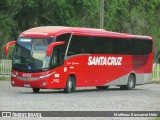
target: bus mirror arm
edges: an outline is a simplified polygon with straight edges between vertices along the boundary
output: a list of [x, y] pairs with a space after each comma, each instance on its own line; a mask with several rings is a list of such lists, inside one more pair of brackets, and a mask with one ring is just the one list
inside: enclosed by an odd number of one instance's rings
[[56, 46], [62, 45], [66, 43], [63, 41], [61, 42], [55, 42], [50, 44], [47, 48], [46, 55], [49, 56], [51, 55], [52, 51], [52, 49]]
[[4, 50], [5, 54], [7, 55], [8, 54], [9, 48], [11, 45], [16, 44], [16, 41], [12, 41], [10, 42], [9, 42], [5, 45]]

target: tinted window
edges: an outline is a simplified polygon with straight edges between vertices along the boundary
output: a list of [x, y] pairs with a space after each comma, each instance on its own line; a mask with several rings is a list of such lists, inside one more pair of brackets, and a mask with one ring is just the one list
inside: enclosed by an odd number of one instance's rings
[[151, 53], [152, 49], [152, 41], [150, 40], [143, 40], [133, 39], [117, 38], [103, 38], [97, 37], [97, 38], [99, 42], [99, 48], [100, 54], [117, 54], [134, 55], [146, 55], [150, 53]]
[[128, 39], [120, 39], [119, 41], [121, 46], [119, 47], [120, 53], [121, 54], [131, 54], [131, 49], [132, 49], [131, 45], [133, 45], [131, 43], [132, 41]]
[[85, 53], [94, 54], [98, 53], [98, 39], [97, 39], [94, 37], [86, 37], [85, 40]]
[[152, 49], [152, 41], [146, 40], [134, 40], [135, 44], [135, 48], [134, 53], [131, 54], [138, 55], [146, 55], [150, 53], [151, 53]]
[[152, 41], [146, 40], [145, 43], [145, 54], [148, 54], [152, 52]]
[[103, 54], [116, 54], [133, 55], [146, 55], [152, 52], [152, 41], [150, 40], [142, 40], [134, 39], [116, 38], [110, 38], [98, 37], [80, 36], [73, 36], [71, 41], [70, 44], [68, 55], [81, 54], [87, 53], [92, 54], [98, 54], [96, 53]]
[[56, 38], [56, 41], [65, 41], [65, 43], [62, 47], [62, 50], [65, 54], [66, 49], [68, 45], [69, 40], [71, 35], [68, 33], [66, 34], [61, 35]]
[[71, 39], [68, 51], [68, 55], [67, 53], [68, 56], [72, 55], [85, 53], [84, 45], [84, 41], [85, 37], [81, 36], [72, 36], [72, 39]]
[[83, 36], [73, 36], [70, 42], [70, 43], [68, 51], [68, 55], [67, 53], [68, 56], [78, 54], [94, 54], [98, 53], [98, 41], [95, 37]]
[[113, 49], [112, 50], [114, 54], [121, 54], [122, 52], [121, 53], [121, 48], [123, 44], [121, 40], [119, 39], [114, 39], [113, 37], [112, 41], [113, 45], [112, 47]]
[[99, 42], [99, 53], [102, 54], [112, 54], [112, 40], [108, 38], [101, 38], [99, 37], [97, 38]]

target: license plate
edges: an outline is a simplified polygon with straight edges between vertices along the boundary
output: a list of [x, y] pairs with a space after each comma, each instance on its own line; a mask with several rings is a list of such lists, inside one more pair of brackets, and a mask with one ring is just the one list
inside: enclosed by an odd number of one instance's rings
[[24, 87], [30, 87], [30, 85], [28, 84], [24, 84]]

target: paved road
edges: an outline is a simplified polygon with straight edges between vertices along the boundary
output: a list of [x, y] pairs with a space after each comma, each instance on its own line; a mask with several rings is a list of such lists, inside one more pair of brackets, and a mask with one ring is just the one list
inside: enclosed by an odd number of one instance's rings
[[[136, 89], [132, 90], [121, 90], [117, 87], [112, 87], [107, 90], [98, 90], [94, 87], [86, 88], [78, 88], [76, 92], [69, 94], [63, 93], [63, 91], [61, 90], [41, 90], [40, 93], [36, 94], [32, 92], [32, 89], [26, 88], [13, 87], [10, 85], [10, 81], [0, 81], [0, 111], [42, 111], [96, 111], [148, 111], [160, 111], [160, 84], [150, 84], [138, 86], [136, 86]], [[146, 118], [149, 119], [151, 118]]]

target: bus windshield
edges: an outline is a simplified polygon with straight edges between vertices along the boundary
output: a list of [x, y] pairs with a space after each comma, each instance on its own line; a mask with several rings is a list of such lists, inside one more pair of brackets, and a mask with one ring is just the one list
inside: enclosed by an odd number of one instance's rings
[[18, 71], [27, 72], [34, 72], [47, 71], [45, 70], [49, 69], [49, 65], [50, 57], [47, 57], [46, 54], [46, 50], [49, 44], [50, 44], [55, 40], [52, 38], [45, 39], [39, 38], [19, 38], [16, 46], [15, 47], [15, 48], [13, 56], [13, 69]]

